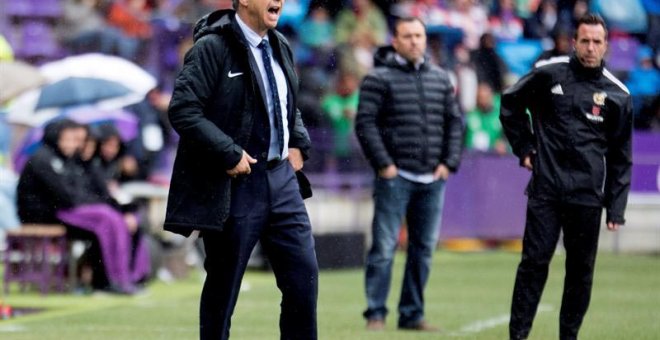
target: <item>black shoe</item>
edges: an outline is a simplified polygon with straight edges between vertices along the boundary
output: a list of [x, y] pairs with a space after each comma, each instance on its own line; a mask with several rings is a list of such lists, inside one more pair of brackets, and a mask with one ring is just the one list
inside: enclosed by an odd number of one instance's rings
[[417, 323], [408, 325], [399, 325], [398, 329], [403, 330], [417, 331], [426, 332], [440, 332], [441, 330], [440, 328], [435, 326], [431, 325], [424, 320], [422, 320]]

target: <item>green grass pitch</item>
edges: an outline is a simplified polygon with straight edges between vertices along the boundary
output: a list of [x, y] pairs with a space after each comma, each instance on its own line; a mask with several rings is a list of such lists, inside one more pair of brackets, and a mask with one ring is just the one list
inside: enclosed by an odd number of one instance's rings
[[[396, 258], [392, 288], [388, 305], [391, 312], [384, 332], [367, 332], [361, 314], [365, 306], [362, 269], [321, 271], [318, 310], [319, 338], [335, 340], [353, 339], [508, 339], [507, 325], [512, 287], [519, 254], [500, 252], [460, 253], [439, 251], [435, 254], [431, 276], [426, 289], [426, 317], [429, 322], [444, 328], [441, 334], [423, 334], [396, 330], [396, 305], [398, 300], [404, 256], [400, 253]], [[0, 340], [133, 339], [138, 340], [161, 339], [184, 340], [198, 338], [198, 302], [202, 281], [201, 273], [195, 271], [186, 279], [170, 284], [155, 282], [149, 286], [146, 294], [133, 297], [123, 297], [107, 295], [78, 296], [69, 294], [53, 294], [42, 296], [35, 292], [19, 293], [15, 287], [3, 300], [15, 306], [46, 308], [41, 313], [0, 321]], [[601, 253], [598, 258], [591, 304], [580, 333], [581, 339], [660, 339], [660, 257]], [[250, 271], [245, 275], [244, 284], [232, 322], [232, 339], [278, 339], [279, 295], [272, 273]], [[544, 340], [558, 339], [558, 317], [563, 279], [564, 255], [558, 254], [553, 261], [549, 278], [530, 338]]]

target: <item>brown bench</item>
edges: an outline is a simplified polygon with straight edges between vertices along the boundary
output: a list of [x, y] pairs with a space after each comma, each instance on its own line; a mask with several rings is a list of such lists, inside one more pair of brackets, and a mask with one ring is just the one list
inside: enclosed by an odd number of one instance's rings
[[19, 283], [21, 290], [25, 290], [30, 283], [39, 287], [42, 294], [47, 294], [54, 283], [58, 291], [63, 291], [66, 277], [66, 270], [68, 258], [68, 250], [65, 227], [61, 225], [37, 224], [26, 224], [17, 229], [7, 231], [6, 238], [7, 248], [5, 253], [4, 292], [8, 295], [10, 282], [15, 282]]

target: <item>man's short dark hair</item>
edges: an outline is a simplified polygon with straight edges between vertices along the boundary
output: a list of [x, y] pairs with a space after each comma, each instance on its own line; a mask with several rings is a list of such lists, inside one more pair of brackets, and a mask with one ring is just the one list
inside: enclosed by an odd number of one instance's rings
[[578, 29], [581, 25], [601, 25], [605, 32], [605, 40], [608, 36], [608, 32], [606, 24], [604, 20], [600, 15], [592, 13], [588, 13], [579, 18], [576, 27], [574, 34], [574, 38], [577, 39]]
[[397, 29], [400, 24], [403, 23], [419, 22], [423, 26], [425, 31], [426, 31], [426, 27], [425, 23], [419, 18], [410, 16], [412, 17], [400, 17], [396, 18], [396, 19], [393, 26], [393, 36], [397, 36]]
[[237, 10], [238, 8], [238, 1], [240, 0], [232, 0], [232, 6], [234, 10]]

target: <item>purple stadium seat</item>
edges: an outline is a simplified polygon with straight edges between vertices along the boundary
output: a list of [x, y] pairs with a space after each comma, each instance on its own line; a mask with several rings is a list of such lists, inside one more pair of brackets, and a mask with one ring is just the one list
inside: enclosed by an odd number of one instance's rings
[[24, 17], [30, 16], [33, 9], [33, 4], [31, 0], [24, 0], [20, 1], [5, 1], [4, 7], [5, 15], [9, 16]]
[[68, 257], [68, 252], [65, 227], [60, 225], [25, 225], [17, 229], [9, 231], [6, 239], [7, 247], [4, 258], [4, 294], [9, 294], [9, 286], [13, 281], [18, 283], [23, 291], [30, 285], [35, 285], [40, 288], [41, 294], [47, 294], [54, 283], [58, 291], [64, 291], [65, 286], [66, 268]]
[[51, 17], [56, 18], [62, 16], [62, 3], [61, 5], [62, 0], [28, 0], [33, 2], [33, 11], [32, 15], [38, 17]]
[[637, 53], [640, 43], [634, 38], [626, 36], [620, 36], [618, 37], [612, 37], [609, 43], [609, 53], [607, 57], [607, 68], [613, 71], [630, 71], [637, 63]]
[[61, 16], [62, 10], [61, 0], [13, 0], [11, 1], [5, 1], [5, 12], [7, 16], [31, 18], [55, 18]]
[[45, 22], [44, 21], [25, 21], [22, 25], [21, 30], [22, 32], [19, 45], [16, 52], [17, 56], [25, 58], [44, 57], [55, 57], [59, 52], [59, 48], [50, 25]]

